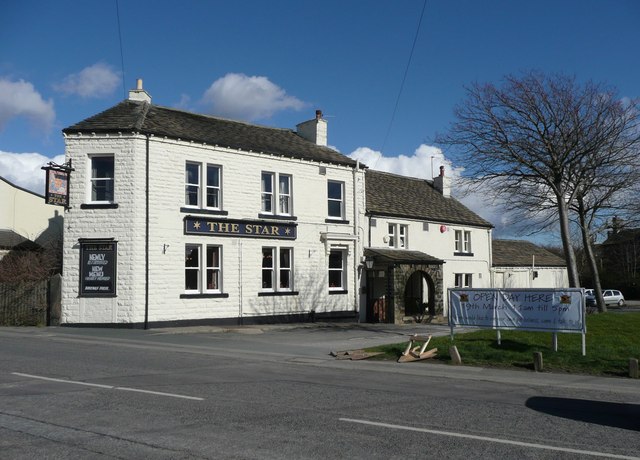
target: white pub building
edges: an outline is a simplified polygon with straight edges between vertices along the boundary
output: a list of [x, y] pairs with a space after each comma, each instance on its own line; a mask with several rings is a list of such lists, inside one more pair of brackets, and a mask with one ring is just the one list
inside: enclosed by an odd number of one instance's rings
[[359, 321], [399, 322], [446, 314], [446, 288], [457, 286], [489, 287], [491, 260], [491, 225], [451, 198], [444, 173], [432, 182], [375, 172], [327, 146], [327, 124], [319, 110], [314, 118], [298, 125], [296, 131], [254, 125], [153, 105], [140, 80], [126, 101], [65, 129], [66, 159], [75, 168], [69, 184], [69, 206], [65, 211], [62, 325], [118, 325], [136, 327], [216, 323], [241, 324], [261, 322], [317, 320], [341, 317]]

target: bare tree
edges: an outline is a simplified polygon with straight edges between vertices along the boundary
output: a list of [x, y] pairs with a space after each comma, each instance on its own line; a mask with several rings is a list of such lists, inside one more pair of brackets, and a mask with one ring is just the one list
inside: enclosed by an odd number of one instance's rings
[[538, 220], [541, 225], [558, 224], [568, 270], [570, 287], [578, 287], [579, 283], [576, 259], [571, 241], [570, 222], [571, 207], [580, 191], [584, 191], [597, 176], [598, 154], [617, 150], [620, 144], [626, 144], [628, 150], [634, 143], [620, 141], [633, 133], [632, 125], [637, 122], [636, 103], [623, 104], [616, 96], [615, 92], [601, 84], [588, 83], [580, 84], [573, 78], [565, 76], [548, 76], [535, 72], [529, 72], [519, 77], [507, 75], [501, 88], [488, 84], [475, 84], [467, 89], [467, 97], [455, 110], [455, 120], [448, 134], [439, 137], [438, 141], [452, 148], [452, 153], [456, 162], [464, 166], [465, 174], [474, 188], [501, 202], [508, 208]]

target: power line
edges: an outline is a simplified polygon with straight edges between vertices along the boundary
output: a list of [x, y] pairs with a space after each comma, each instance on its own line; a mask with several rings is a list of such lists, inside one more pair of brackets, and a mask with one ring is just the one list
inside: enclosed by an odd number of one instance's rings
[[414, 51], [419, 34], [424, 13], [426, 8], [427, 0], [424, 1], [417, 28], [414, 38], [409, 57], [404, 73], [398, 94], [395, 103], [393, 111], [385, 137], [382, 145], [381, 152], [384, 152], [386, 145], [396, 114], [398, 108], [399, 102], [405, 83], [412, 59]]
[[122, 75], [123, 97], [125, 100], [127, 97], [126, 91], [125, 76], [125, 72], [123, 52], [122, 36], [121, 31], [121, 27], [119, 11], [119, 4], [118, 0], [115, 0], [116, 6], [116, 11], [118, 28], [119, 42], [121, 62]]

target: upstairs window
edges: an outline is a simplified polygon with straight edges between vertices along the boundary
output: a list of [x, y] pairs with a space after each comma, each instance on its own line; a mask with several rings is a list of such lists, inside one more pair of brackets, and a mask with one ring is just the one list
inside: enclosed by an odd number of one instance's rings
[[329, 180], [328, 183], [328, 216], [331, 218], [340, 219], [344, 219], [345, 215], [344, 210], [344, 182], [333, 181]]
[[462, 254], [472, 254], [471, 239], [471, 232], [469, 231], [455, 230], [455, 252]]
[[187, 162], [185, 169], [185, 205], [190, 207], [205, 208], [213, 209], [217, 210], [221, 209], [221, 167], [216, 165], [204, 165], [200, 163], [191, 162]]
[[405, 249], [408, 247], [407, 243], [408, 227], [407, 225], [395, 224], [388, 224], [388, 243], [389, 247], [396, 248]]
[[91, 188], [91, 202], [97, 202], [110, 203], [114, 202], [114, 157], [110, 155], [108, 156], [94, 156], [90, 157], [91, 167], [90, 190]]
[[[274, 172], [262, 172], [261, 179], [261, 212], [267, 214], [292, 215], [292, 179], [290, 175], [273, 173]], [[277, 188], [274, 186], [277, 182]]]

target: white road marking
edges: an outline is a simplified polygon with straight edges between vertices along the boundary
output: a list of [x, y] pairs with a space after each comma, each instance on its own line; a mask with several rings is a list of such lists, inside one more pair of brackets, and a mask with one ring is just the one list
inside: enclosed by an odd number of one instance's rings
[[102, 388], [107, 389], [112, 389], [115, 387], [108, 385], [106, 385], [91, 383], [61, 379], [39, 376], [14, 372], [11, 374], [25, 377], [42, 380], [80, 385], [87, 386]]
[[387, 428], [419, 432], [454, 437], [484, 441], [524, 447], [564, 452], [599, 457], [632, 460], [640, 460], [640, 457], [636, 457], [606, 453], [567, 448], [553, 446], [540, 444], [522, 442], [503, 439], [452, 432], [428, 429], [399, 425], [376, 422], [364, 420], [344, 418], [339, 418], [339, 421], [382, 427]]
[[203, 398], [189, 396], [170, 393], [152, 391], [125, 387], [116, 387], [113, 389], [119, 390], [151, 394], [156, 395], [172, 397], [186, 399], [202, 401], [205, 399]]
[[202, 401], [205, 399], [203, 398], [195, 397], [177, 394], [161, 392], [125, 387], [121, 387], [109, 385], [98, 384], [64, 379], [60, 379], [14, 372], [11, 373], [14, 375], [36, 379], [63, 383], [80, 385], [108, 389], [136, 392], [170, 397]]

